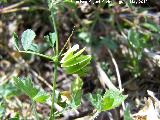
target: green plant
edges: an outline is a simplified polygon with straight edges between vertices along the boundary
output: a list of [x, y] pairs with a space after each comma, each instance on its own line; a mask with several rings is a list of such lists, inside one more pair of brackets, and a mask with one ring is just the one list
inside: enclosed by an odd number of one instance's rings
[[[62, 110], [71, 109], [76, 109], [80, 106], [82, 94], [82, 87], [83, 83], [81, 78], [79, 77], [86, 75], [89, 69], [88, 64], [90, 63], [91, 59], [91, 55], [82, 55], [83, 51], [84, 53], [85, 48], [82, 49], [77, 52], [75, 52], [79, 49], [79, 45], [75, 45], [72, 47], [68, 49], [66, 53], [63, 53], [63, 51], [70, 39], [68, 39], [66, 43], [63, 47], [59, 53], [59, 44], [58, 46], [59, 41], [56, 23], [55, 19], [57, 6], [59, 7], [59, 6], [61, 2], [54, 3], [52, 0], [48, 0], [48, 5], [51, 12], [51, 18], [54, 28], [54, 32], [49, 34], [50, 35], [45, 36], [46, 41], [53, 50], [54, 55], [46, 55], [39, 53], [39, 49], [38, 45], [34, 43], [34, 39], [36, 35], [31, 29], [28, 29], [22, 33], [21, 40], [19, 40], [19, 38], [16, 33], [13, 34], [15, 47], [21, 53], [26, 53], [33, 54], [38, 56], [43, 57], [53, 62], [54, 71], [52, 84], [53, 84], [52, 92], [51, 96], [43, 90], [40, 89], [35, 86], [30, 78], [22, 78], [14, 77], [14, 82], [17, 87], [18, 88], [28, 96], [32, 101], [33, 110], [35, 118], [39, 120], [39, 117], [37, 113], [35, 108], [36, 104], [36, 102], [43, 103], [44, 103], [50, 100], [52, 104], [51, 107], [50, 116], [49, 120], [54, 120], [56, 114], [54, 106], [55, 104], [59, 104], [64, 109]], [[112, 109], [118, 106], [125, 100], [126, 96], [122, 95], [122, 93], [117, 89], [113, 90], [106, 90], [105, 94], [103, 96], [100, 94], [93, 95], [89, 94], [89, 98], [91, 102], [98, 112], [107, 110]], [[61, 66], [67, 74], [76, 74], [77, 76], [76, 80], [73, 81], [70, 91], [64, 92], [62, 93], [64, 94], [56, 94], [56, 82], [58, 75], [58, 71], [57, 73], [58, 66]], [[65, 105], [61, 105], [60, 102], [63, 96], [66, 96]], [[68, 1], [63, 2], [68, 4], [66, 5], [73, 5], [72, 3], [68, 3], [70, 2]], [[19, 41], [21, 41], [21, 46], [19, 42]]]
[[131, 55], [128, 57], [130, 57], [129, 61], [130, 59], [130, 65], [131, 73], [132, 71], [135, 77], [136, 77], [140, 76], [141, 72], [139, 62], [142, 58], [143, 54], [143, 50], [146, 46], [147, 41], [149, 37], [148, 35], [141, 34], [137, 31], [134, 29], [130, 29], [128, 33], [128, 41], [129, 47], [131, 50]]

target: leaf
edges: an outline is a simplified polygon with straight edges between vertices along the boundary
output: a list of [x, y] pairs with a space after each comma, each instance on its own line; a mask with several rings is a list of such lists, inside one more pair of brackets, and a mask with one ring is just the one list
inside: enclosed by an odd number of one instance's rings
[[100, 94], [100, 93], [93, 94], [89, 94], [88, 97], [88, 98], [92, 104], [96, 109], [96, 110], [100, 111], [104, 111], [116, 108], [117, 107], [125, 100], [127, 96], [120, 94], [122, 93], [117, 90], [113, 90], [109, 89], [111, 90], [107, 90], [103, 96], [101, 95]]
[[101, 107], [102, 109], [100, 110], [104, 111], [116, 108], [117, 107], [125, 100], [127, 96], [123, 95], [122, 94], [120, 91], [116, 90], [110, 90], [112, 89], [108, 90], [107, 90], [104, 95], [101, 102]]
[[160, 30], [160, 28], [157, 24], [153, 23], [144, 23], [143, 26], [144, 27], [154, 32], [159, 32]]
[[113, 106], [114, 99], [109, 97], [104, 97], [101, 102], [101, 111], [105, 111], [111, 109], [112, 109], [112, 104]]
[[68, 66], [66, 66], [64, 67], [63, 65], [64, 69], [66, 72], [66, 73], [71, 74], [75, 73], [81, 69], [83, 68], [90, 63], [91, 57], [90, 55], [85, 55], [87, 56], [81, 56], [76, 59], [75, 60], [73, 63]]
[[31, 51], [35, 52], [39, 52], [39, 48], [37, 44], [33, 43], [32, 43], [29, 49]]
[[83, 52], [84, 52], [85, 48], [81, 49], [80, 51], [73, 55], [73, 52], [72, 55], [70, 57], [66, 58], [62, 61], [65, 61], [60, 63], [64, 63], [62, 65], [63, 68], [63, 66], [67, 66], [73, 63], [71, 62], [74, 62], [75, 58], [79, 57]]
[[50, 42], [52, 47], [54, 47], [54, 46], [56, 39], [56, 33], [54, 32], [55, 33], [51, 33], [49, 34], [50, 38]]
[[20, 90], [19, 92], [15, 86], [12, 86], [14, 85], [9, 82], [7, 84], [4, 84], [0, 86], [0, 96], [2, 96], [7, 99], [9, 99], [15, 96], [20, 95]]
[[79, 45], [77, 44], [75, 45], [67, 51], [64, 55], [64, 56], [60, 62], [60, 63], [64, 63], [73, 57], [73, 52], [78, 50], [79, 49]]
[[22, 45], [24, 50], [26, 51], [31, 47], [32, 43], [32, 42], [34, 39], [36, 35], [37, 34], [33, 33], [35, 32], [30, 29], [28, 29], [22, 33], [22, 38], [21, 39]]
[[91, 92], [88, 96], [87, 94], [87, 97], [91, 103], [97, 110], [101, 110], [101, 104], [100, 106], [102, 98], [102, 97], [99, 93], [95, 94], [91, 94]]
[[50, 34], [44, 37], [49, 45], [49, 46], [53, 48], [55, 44], [56, 38], [56, 34], [54, 33], [48, 33]]
[[81, 55], [85, 49], [86, 48], [81, 49], [81, 50], [74, 54], [75, 50], [76, 52], [78, 48], [79, 50], [79, 45], [75, 45], [67, 51], [64, 55], [64, 56], [60, 62], [61, 63], [61, 67], [63, 67], [64, 71], [68, 74], [79, 74], [77, 75], [82, 76], [86, 75], [86, 73], [88, 70], [88, 66], [86, 66], [90, 63], [91, 59], [91, 56], [89, 55]]
[[33, 100], [37, 102], [43, 103], [49, 98], [49, 94], [48, 96], [47, 93], [41, 91], [34, 86], [31, 79], [29, 78], [25, 78], [21, 79], [14, 77], [13, 80], [14, 78], [14, 83], [16, 86], [18, 88], [31, 98]]
[[14, 40], [14, 44], [17, 50], [19, 50], [19, 42], [18, 44], [19, 39], [18, 36], [14, 31], [13, 36]]
[[78, 78], [72, 82], [71, 87], [71, 98], [72, 96], [71, 105], [74, 109], [75, 108], [79, 107], [79, 106], [81, 102], [82, 90], [83, 82], [80, 77], [76, 77]]
[[139, 34], [134, 30], [129, 30], [128, 35], [129, 44], [134, 48], [136, 48], [136, 49], [141, 47], [139, 36]]
[[45, 101], [49, 98], [48, 93], [47, 95], [44, 91], [40, 91], [36, 94], [37, 95], [33, 97], [33, 100], [37, 102], [42, 103], [47, 102]]

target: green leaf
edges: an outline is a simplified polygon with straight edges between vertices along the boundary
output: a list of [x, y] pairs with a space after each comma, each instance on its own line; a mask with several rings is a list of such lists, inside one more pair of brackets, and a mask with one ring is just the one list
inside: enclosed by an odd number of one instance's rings
[[129, 29], [128, 36], [129, 43], [133, 48], [137, 48], [136, 49], [141, 47], [139, 35], [136, 31], [131, 29], [130, 31]]
[[37, 102], [42, 103], [47, 102], [45, 101], [49, 98], [48, 93], [47, 95], [44, 91], [40, 91], [36, 94], [37, 95], [33, 97], [33, 100]]
[[19, 39], [18, 36], [14, 31], [13, 36], [14, 40], [14, 44], [17, 50], [19, 50], [19, 41], [18, 43]]
[[49, 46], [53, 48], [55, 44], [56, 38], [56, 33], [48, 33], [50, 34], [44, 37], [49, 45]]
[[97, 110], [101, 110], [101, 103], [102, 97], [99, 93], [95, 94], [91, 94], [91, 92], [88, 96], [87, 94], [87, 97], [91, 103]]
[[56, 39], [56, 33], [54, 32], [55, 33], [51, 33], [49, 34], [50, 38], [50, 42], [52, 47], [54, 47], [54, 46]]
[[123, 95], [122, 94], [120, 91], [116, 90], [107, 90], [103, 96], [100, 95], [100, 93], [92, 94], [94, 95], [90, 94], [89, 93], [88, 98], [89, 100], [95, 108], [99, 111], [104, 111], [116, 108], [117, 107], [125, 100], [127, 96]]
[[69, 60], [73, 57], [73, 53], [79, 49], [79, 45], [77, 44], [75, 45], [69, 49], [65, 54], [64, 52], [64, 56], [60, 62], [61, 63], [63, 64], [64, 63]]
[[15, 86], [21, 90], [31, 98], [32, 98], [38, 93], [38, 89], [36, 89], [33, 85], [32, 80], [29, 78], [24, 78], [22, 79], [14, 77], [14, 82]]
[[75, 61], [75, 58], [79, 57], [84, 51], [86, 49], [84, 48], [82, 49], [75, 54], [73, 56], [73, 52], [70, 57], [66, 58], [62, 61], [65, 61], [60, 63], [64, 63], [62, 65], [62, 67], [66, 66], [70, 66], [68, 65], [73, 64], [71, 63]]
[[74, 53], [78, 48], [79, 50], [79, 46], [77, 45], [75, 45], [67, 51], [64, 55], [64, 56], [61, 61], [60, 64], [61, 62], [61, 67], [63, 67], [64, 71], [68, 74], [77, 74], [81, 76], [86, 75], [86, 73], [88, 70], [88, 66], [86, 66], [90, 63], [91, 59], [91, 56], [89, 55], [81, 55], [85, 49], [86, 48], [81, 49], [81, 50], [74, 54]]
[[157, 24], [153, 23], [144, 23], [143, 26], [144, 27], [150, 30], [151, 31], [155, 32], [159, 32], [160, 30], [160, 28]]
[[44, 103], [49, 97], [50, 96], [46, 93], [41, 91], [34, 86], [31, 79], [29, 78], [25, 78], [21, 79], [16, 77], [14, 77], [14, 83], [16, 86], [18, 88], [31, 98], [33, 100], [37, 102]]
[[35, 52], [39, 52], [39, 46], [37, 44], [33, 43], [32, 43], [29, 49], [31, 51]]
[[83, 56], [79, 57], [76, 59], [75, 60], [72, 65], [71, 63], [69, 66], [64, 66], [66, 67], [63, 66], [65, 71], [67, 72], [65, 73], [71, 74], [75, 73], [81, 69], [83, 68], [90, 63], [91, 57], [90, 55], [85, 55], [87, 56]]
[[72, 82], [71, 87], [71, 98], [72, 96], [71, 105], [74, 109], [75, 108], [79, 107], [79, 106], [81, 102], [82, 90], [83, 82], [80, 77], [76, 77], [78, 78]]
[[12, 86], [14, 85], [10, 83], [10, 82], [7, 83], [0, 86], [0, 96], [2, 96], [7, 99], [9, 99], [15, 96], [20, 95], [20, 91], [18, 91], [18, 89], [14, 86]]
[[26, 51], [31, 47], [32, 43], [32, 42], [34, 39], [36, 35], [37, 34], [33, 33], [35, 32], [30, 29], [28, 29], [22, 33], [22, 38], [21, 39], [22, 45], [24, 50]]
[[112, 109], [112, 104], [113, 106], [114, 99], [109, 97], [106, 97], [102, 99], [101, 104], [101, 111], [105, 111], [111, 109]]
[[102, 109], [100, 110], [104, 111], [116, 108], [117, 107], [125, 100], [127, 96], [123, 95], [122, 94], [120, 91], [116, 90], [107, 90], [104, 95], [101, 102], [101, 107]]

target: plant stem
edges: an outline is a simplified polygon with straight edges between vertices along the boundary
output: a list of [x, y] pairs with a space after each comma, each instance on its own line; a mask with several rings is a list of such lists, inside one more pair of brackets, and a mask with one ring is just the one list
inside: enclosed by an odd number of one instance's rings
[[74, 30], [73, 28], [72, 32], [68, 38], [66, 42], [60, 52], [59, 55], [59, 57], [62, 53], [67, 44], [69, 43], [74, 31]]
[[53, 83], [52, 97], [52, 103], [50, 116], [50, 120], [54, 120], [55, 119], [54, 112], [54, 108], [55, 98], [56, 94], [55, 96], [56, 82], [58, 74], [58, 63], [55, 63], [54, 70]]
[[20, 53], [24, 53], [33, 54], [47, 59], [52, 60], [54, 59], [50, 56], [45, 55], [31, 51], [19, 51]]
[[34, 115], [36, 119], [36, 120], [40, 120], [39, 119], [36, 109], [36, 106], [34, 101], [32, 101], [32, 108]]
[[54, 31], [56, 35], [56, 44], [55, 53], [55, 57], [53, 61], [54, 61], [54, 69], [53, 80], [52, 84], [53, 83], [52, 98], [52, 102], [50, 116], [50, 120], [55, 120], [54, 109], [55, 109], [54, 105], [56, 100], [55, 93], [56, 86], [56, 82], [58, 75], [58, 61], [59, 63], [58, 58], [59, 60], [58, 56], [59, 52], [58, 54], [58, 34], [56, 25], [55, 16], [55, 11], [53, 11], [50, 7], [51, 14], [51, 18], [53, 23], [54, 29]]

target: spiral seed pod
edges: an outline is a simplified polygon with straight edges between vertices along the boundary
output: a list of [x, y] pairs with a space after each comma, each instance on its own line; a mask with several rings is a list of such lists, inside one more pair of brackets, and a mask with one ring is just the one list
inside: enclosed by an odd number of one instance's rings
[[61, 63], [61, 67], [63, 67], [63, 68], [67, 74], [79, 74], [77, 75], [82, 76], [86, 75], [86, 74], [88, 70], [88, 66], [86, 66], [90, 63], [91, 59], [91, 55], [80, 55], [84, 52], [85, 48], [81, 49], [81, 50], [74, 54], [74, 52], [78, 50], [79, 49], [79, 45], [77, 44], [76, 44], [65, 53], [63, 58], [62, 59], [60, 63]]

